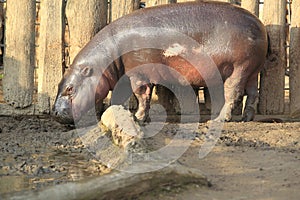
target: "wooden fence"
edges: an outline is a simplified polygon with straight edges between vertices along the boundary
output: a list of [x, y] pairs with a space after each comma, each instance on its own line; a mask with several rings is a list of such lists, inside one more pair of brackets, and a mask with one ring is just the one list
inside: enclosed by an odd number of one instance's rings
[[[77, 53], [96, 33], [108, 23], [139, 8], [140, 0], [101, 0], [80, 1], [76, 0], [42, 0], [38, 1], [26, 0], [8, 1], [1, 1], [2, 11], [5, 21], [5, 52], [3, 61], [4, 67], [0, 68], [0, 96], [3, 91], [3, 98], [0, 104], [0, 115], [49, 113], [55, 97], [58, 83], [61, 78], [65, 68], [70, 64]], [[263, 0], [222, 0], [232, 3], [236, 3], [259, 16], [266, 26], [271, 40], [272, 54], [267, 61], [264, 69], [260, 75], [260, 96], [258, 112], [262, 114], [278, 114], [289, 113], [296, 116], [300, 109], [300, 16], [294, 13], [300, 13], [300, 0]], [[144, 0], [143, 4], [147, 7], [176, 2], [175, 0]], [[187, 0], [177, 0], [177, 2], [183, 2]], [[289, 79], [285, 75], [288, 71]], [[289, 101], [289, 106], [284, 105]], [[287, 85], [289, 89], [285, 90]]]

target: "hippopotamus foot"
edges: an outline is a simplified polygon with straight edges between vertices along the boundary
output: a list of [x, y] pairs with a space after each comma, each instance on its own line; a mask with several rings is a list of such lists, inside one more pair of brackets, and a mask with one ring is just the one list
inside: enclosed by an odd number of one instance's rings
[[255, 114], [255, 109], [252, 107], [247, 107], [249, 108], [245, 108], [243, 116], [242, 121], [246, 122], [253, 121]]
[[231, 120], [232, 116], [231, 114], [232, 108], [233, 107], [232, 104], [227, 104], [225, 103], [218, 117], [213, 120], [215, 122], [227, 122]]
[[245, 107], [243, 114], [243, 118], [242, 119], [244, 122], [253, 121], [255, 114], [256, 108], [258, 101], [258, 96], [257, 85], [258, 79], [257, 75], [253, 75], [249, 80], [245, 88], [247, 96], [247, 99]]
[[150, 106], [151, 97], [153, 86], [149, 81], [141, 80], [137, 80], [137, 76], [133, 77], [130, 77], [132, 89], [133, 89], [133, 92], [136, 97], [138, 101], [138, 109], [135, 114], [135, 117], [136, 119], [139, 123], [150, 122], [149, 112]]
[[140, 125], [144, 125], [146, 123], [150, 123], [151, 121], [150, 117], [148, 113], [148, 111], [146, 114], [146, 109], [145, 111], [142, 107], [141, 109], [137, 109], [139, 110], [135, 113], [134, 117], [135, 119], [139, 124]]

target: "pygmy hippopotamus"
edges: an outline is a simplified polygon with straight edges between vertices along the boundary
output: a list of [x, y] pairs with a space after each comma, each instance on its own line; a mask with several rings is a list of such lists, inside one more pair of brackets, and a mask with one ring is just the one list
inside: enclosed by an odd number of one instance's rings
[[[215, 121], [231, 121], [231, 113], [236, 103], [240, 101], [242, 96], [246, 93], [247, 99], [243, 116], [244, 121], [253, 121], [258, 93], [257, 85], [258, 79], [258, 74], [262, 68], [268, 52], [268, 36], [265, 28], [258, 18], [246, 10], [237, 6], [226, 3], [216, 2], [190, 2], [165, 5], [138, 10], [109, 24], [94, 36], [91, 40], [78, 54], [69, 68], [65, 73], [59, 85], [58, 93], [53, 108], [53, 114], [60, 122], [71, 123], [78, 121], [82, 115], [105, 98], [110, 90], [114, 90], [119, 80], [123, 77], [127, 77], [138, 100], [139, 106], [135, 115], [137, 119], [142, 121], [146, 119], [150, 106], [150, 101], [153, 85], [163, 82], [173, 82], [176, 73], [180, 74], [183, 80], [178, 80], [179, 83], [188, 84], [194, 88], [224, 85], [224, 96], [225, 102]], [[142, 66], [139, 71], [133, 69]]]

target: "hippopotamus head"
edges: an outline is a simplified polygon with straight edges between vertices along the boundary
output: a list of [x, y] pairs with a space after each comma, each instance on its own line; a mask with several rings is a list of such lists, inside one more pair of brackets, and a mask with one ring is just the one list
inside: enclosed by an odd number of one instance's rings
[[73, 64], [65, 73], [61, 81], [58, 86], [58, 92], [52, 110], [52, 114], [56, 120], [62, 123], [67, 124], [72, 124], [75, 122], [79, 121], [83, 114], [89, 110], [95, 105], [95, 101], [97, 94], [96, 90], [99, 82], [101, 82], [98, 77], [94, 75], [94, 68], [85, 64]]

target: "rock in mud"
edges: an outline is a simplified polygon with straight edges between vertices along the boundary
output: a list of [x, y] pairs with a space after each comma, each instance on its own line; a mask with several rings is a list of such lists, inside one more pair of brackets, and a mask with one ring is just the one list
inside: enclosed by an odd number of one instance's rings
[[132, 145], [136, 142], [140, 140], [143, 136], [144, 135], [139, 126], [134, 120], [134, 119], [131, 113], [127, 110], [125, 110], [123, 106], [110, 106], [103, 114], [101, 118], [101, 125], [100, 125], [104, 130], [111, 131], [111, 135], [114, 142], [114, 143], [120, 147], [125, 149], [129, 147], [128, 145]]
[[133, 117], [131, 113], [122, 106], [113, 105], [108, 108], [103, 114], [100, 121], [96, 127], [90, 130], [85, 134], [81, 136], [82, 141], [85, 146], [93, 153], [95, 157], [99, 160], [105, 165], [110, 168], [114, 168], [119, 167], [122, 165], [127, 165], [126, 161], [131, 151], [132, 152], [141, 152], [145, 151], [145, 146], [141, 140], [144, 134], [141, 130], [139, 125], [135, 122]]

